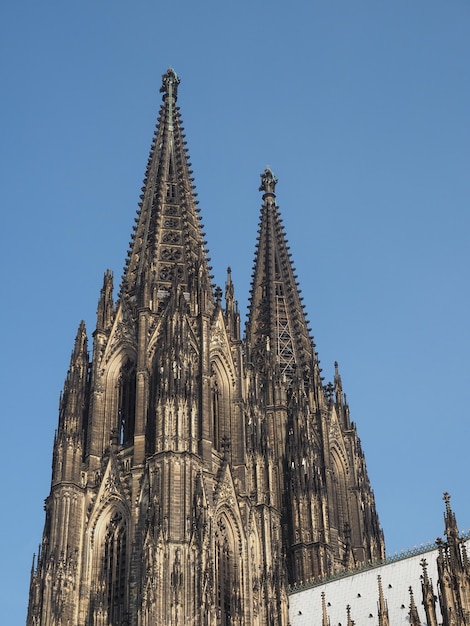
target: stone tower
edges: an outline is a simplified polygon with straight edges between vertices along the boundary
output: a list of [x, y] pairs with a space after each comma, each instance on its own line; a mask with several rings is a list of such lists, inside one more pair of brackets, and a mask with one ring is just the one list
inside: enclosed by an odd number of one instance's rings
[[275, 198], [276, 179], [269, 169], [261, 175], [262, 205], [246, 333], [243, 339], [230, 269], [223, 294], [212, 282], [177, 100], [179, 79], [171, 68], [163, 77], [163, 97], [120, 291], [114, 303], [112, 273], [106, 272], [99, 300], [90, 362], [85, 325], [80, 323], [60, 404], [59, 421], [54, 443], [51, 491], [46, 501], [46, 519], [41, 548], [33, 565], [27, 623], [31, 626], [158, 626], [162, 625], [227, 626], [288, 626], [288, 586], [383, 557], [384, 545], [360, 444], [345, 401], [337, 365], [333, 382], [324, 386]]

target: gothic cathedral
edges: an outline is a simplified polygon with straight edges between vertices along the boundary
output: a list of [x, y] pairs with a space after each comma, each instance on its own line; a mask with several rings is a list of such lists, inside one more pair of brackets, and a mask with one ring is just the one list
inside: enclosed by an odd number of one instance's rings
[[288, 587], [384, 558], [384, 542], [357, 432], [349, 413], [336, 363], [333, 381], [325, 385], [303, 306], [275, 195], [276, 178], [268, 168], [261, 176], [262, 201], [247, 323], [243, 337], [230, 269], [224, 291], [213, 286], [177, 101], [179, 79], [171, 68], [163, 77], [163, 98], [119, 294], [113, 300], [113, 275], [106, 271], [99, 300], [90, 361], [85, 323], [79, 326], [61, 399], [54, 445], [51, 490], [45, 505], [46, 517], [41, 549], [33, 566], [27, 626], [288, 626]]

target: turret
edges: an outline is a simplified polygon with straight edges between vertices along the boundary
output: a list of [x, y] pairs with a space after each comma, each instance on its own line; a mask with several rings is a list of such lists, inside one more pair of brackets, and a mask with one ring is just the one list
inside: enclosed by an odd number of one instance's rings
[[384, 596], [383, 591], [381, 577], [380, 575], [377, 577], [378, 581], [379, 598], [378, 603], [378, 622], [379, 626], [390, 626], [389, 616], [387, 603]]

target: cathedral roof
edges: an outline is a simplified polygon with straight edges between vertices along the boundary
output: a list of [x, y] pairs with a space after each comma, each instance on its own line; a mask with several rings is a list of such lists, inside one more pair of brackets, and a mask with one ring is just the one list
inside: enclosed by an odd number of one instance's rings
[[[360, 571], [354, 570], [348, 575], [344, 575], [330, 582], [319, 584], [305, 590], [292, 592], [289, 599], [290, 613], [290, 622], [292, 626], [305, 626], [318, 622], [322, 609], [322, 593], [325, 598], [328, 617], [331, 625], [347, 624], [347, 609], [349, 605], [351, 618], [357, 626], [374, 626], [378, 625], [379, 576], [382, 584], [383, 595], [387, 605], [390, 624], [394, 626], [409, 626], [410, 586], [416, 599], [421, 598], [421, 588], [422, 562], [424, 556], [427, 563], [427, 572], [437, 591], [438, 572], [436, 562], [439, 551], [433, 547], [415, 551], [409, 555], [391, 559], [386, 563], [375, 567], [367, 566]], [[424, 609], [419, 601], [417, 610], [423, 624], [426, 623]], [[438, 603], [436, 609], [438, 623], [442, 622]], [[470, 538], [465, 541], [468, 550]]]

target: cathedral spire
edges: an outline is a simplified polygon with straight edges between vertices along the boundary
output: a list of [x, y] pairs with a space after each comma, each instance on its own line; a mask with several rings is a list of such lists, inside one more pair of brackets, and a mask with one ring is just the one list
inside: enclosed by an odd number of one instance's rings
[[176, 103], [180, 79], [171, 67], [162, 77], [163, 102], [150, 152], [138, 214], [122, 282], [121, 295], [133, 297], [138, 305], [157, 311], [175, 285], [179, 286], [182, 292], [189, 292], [196, 275], [209, 289], [210, 281], [203, 236], [190, 164], [185, 146], [182, 122]]
[[313, 347], [290, 253], [275, 197], [277, 179], [268, 167], [261, 175], [260, 191], [263, 191], [258, 240], [254, 264], [247, 329], [247, 339], [252, 350], [252, 360], [262, 362], [268, 357], [275, 359], [281, 375], [288, 380], [292, 379], [295, 372], [301, 373], [307, 369], [311, 369], [314, 355]]

